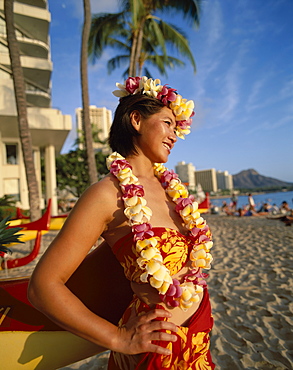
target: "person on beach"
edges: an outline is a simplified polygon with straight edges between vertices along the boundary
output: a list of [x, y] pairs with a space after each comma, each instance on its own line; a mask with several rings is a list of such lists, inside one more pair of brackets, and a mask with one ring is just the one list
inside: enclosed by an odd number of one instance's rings
[[[175, 173], [164, 166], [178, 137], [182, 138], [189, 133], [194, 105], [192, 101], [187, 101], [172, 88], [161, 85], [160, 80], [154, 80], [143, 77], [130, 77], [113, 92], [120, 99], [110, 131], [109, 143], [113, 153], [106, 159], [110, 173], [97, 183], [89, 187], [77, 202], [60, 232], [44, 254], [33, 273], [28, 292], [29, 299], [36, 307], [60, 326], [96, 344], [111, 350], [108, 369], [130, 370], [135, 369], [215, 369], [210, 354], [209, 334], [213, 325], [210, 302], [203, 269], [210, 269], [212, 258], [210, 251], [212, 244], [211, 231], [197, 209], [197, 204]], [[133, 291], [133, 298], [117, 326], [94, 314], [66, 287], [66, 283], [84, 259], [95, 242], [101, 235], [122, 266]], [[111, 270], [106, 278], [111, 279]]]
[[235, 192], [233, 192], [231, 198], [232, 205], [232, 209], [235, 213], [237, 209], [238, 198]]
[[291, 211], [289, 205], [287, 201], [283, 201], [280, 206], [280, 213], [287, 215], [289, 215]]
[[254, 212], [255, 210], [255, 203], [253, 197], [251, 193], [249, 193], [248, 198], [249, 211]]

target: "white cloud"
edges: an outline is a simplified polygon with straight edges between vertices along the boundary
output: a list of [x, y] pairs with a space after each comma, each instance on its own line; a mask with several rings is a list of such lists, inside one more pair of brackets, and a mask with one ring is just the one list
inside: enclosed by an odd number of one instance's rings
[[260, 105], [260, 104], [256, 102], [262, 99], [262, 90], [269, 78], [268, 74], [265, 74], [267, 75], [257, 80], [253, 83], [251, 93], [250, 91], [246, 106], [246, 110], [249, 112], [252, 110], [257, 109]]
[[221, 6], [218, 0], [215, 0], [209, 8], [207, 12], [207, 16], [209, 19], [208, 31], [207, 38], [207, 42], [209, 46], [209, 47], [213, 47], [220, 40], [222, 36], [224, 27], [223, 24], [223, 19]]
[[203, 2], [202, 21], [199, 32], [199, 37], [198, 41], [200, 44], [196, 43], [194, 48], [199, 57], [196, 57], [197, 61], [197, 70], [196, 81], [194, 86], [197, 97], [204, 97], [207, 90], [207, 81], [209, 78], [218, 68], [224, 55], [223, 49], [224, 51], [223, 43], [225, 43], [223, 36], [224, 27], [221, 4], [218, 0]]
[[290, 77], [292, 78], [287, 81], [286, 82], [282, 88], [279, 94], [280, 98], [285, 99], [293, 96], [293, 77]]

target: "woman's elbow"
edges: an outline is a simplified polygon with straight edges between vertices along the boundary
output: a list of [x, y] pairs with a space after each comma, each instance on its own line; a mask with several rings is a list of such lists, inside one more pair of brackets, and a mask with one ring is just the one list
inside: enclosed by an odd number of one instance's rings
[[33, 306], [42, 311], [42, 307], [44, 306], [46, 301], [50, 298], [50, 294], [48, 293], [50, 290], [48, 285], [49, 281], [50, 280], [41, 274], [37, 273], [34, 272], [29, 282], [27, 293], [27, 297], [29, 301]]
[[38, 293], [38, 289], [35, 285], [34, 281], [31, 279], [29, 283], [27, 293], [27, 297], [29, 301], [34, 307], [38, 308], [39, 297]]

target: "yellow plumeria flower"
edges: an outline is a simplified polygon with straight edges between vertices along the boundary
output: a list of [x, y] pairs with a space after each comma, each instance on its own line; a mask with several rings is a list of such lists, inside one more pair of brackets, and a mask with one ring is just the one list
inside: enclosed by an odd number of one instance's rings
[[[150, 260], [146, 265], [146, 267], [145, 268], [148, 273], [148, 274], [153, 275], [158, 271], [161, 269], [162, 265], [159, 261], [154, 260]], [[158, 278], [157, 280], [159, 280]], [[160, 280], [162, 280], [161, 278]]]
[[156, 238], [152, 237], [151, 238], [140, 240], [139, 239], [136, 243], [136, 249], [139, 253], [140, 252], [144, 249], [149, 246], [155, 247], [157, 244], [158, 243]]
[[161, 254], [157, 248], [150, 246], [152, 247], [148, 247], [142, 250], [141, 253], [142, 258], [143, 258], [149, 261], [152, 259], [155, 261], [160, 259]]
[[[134, 204], [133, 206], [129, 206], [125, 208], [124, 213], [129, 220], [131, 224], [141, 224], [144, 219], [148, 221], [149, 221], [152, 215], [152, 212], [150, 208], [146, 206], [146, 202], [144, 198], [140, 197], [131, 197], [135, 199], [129, 200], [132, 198], [125, 199], [124, 201], [125, 203]], [[135, 204], [134, 202], [136, 199], [137, 203]]]
[[114, 152], [109, 156], [108, 156], [106, 160], [106, 164], [108, 169], [109, 170], [112, 163], [114, 161], [118, 159], [124, 160], [123, 159], [125, 158], [119, 154], [120, 153]]
[[[144, 87], [143, 93], [145, 93], [148, 95], [156, 98], [158, 94], [162, 89], [162, 87], [160, 79], [156, 79], [154, 80], [150, 78], [143, 83], [143, 87]], [[145, 75], [142, 79], [146, 78]]]
[[176, 117], [177, 122], [178, 121], [183, 121], [189, 119], [191, 115], [193, 112], [194, 107], [194, 103], [192, 100], [188, 101], [186, 100], [188, 99], [183, 99], [181, 95], [178, 94], [175, 101], [170, 103], [170, 107], [173, 111]]
[[205, 250], [203, 249], [201, 249], [197, 251], [192, 251], [190, 255], [190, 259], [193, 261], [197, 260], [198, 259], [203, 259], [201, 258], [205, 259], [206, 258], [206, 254], [207, 254]]
[[177, 136], [182, 139], [184, 140], [185, 139], [185, 135], [187, 135], [192, 131], [188, 128], [183, 129], [179, 127], [176, 127], [175, 131], [176, 135]]

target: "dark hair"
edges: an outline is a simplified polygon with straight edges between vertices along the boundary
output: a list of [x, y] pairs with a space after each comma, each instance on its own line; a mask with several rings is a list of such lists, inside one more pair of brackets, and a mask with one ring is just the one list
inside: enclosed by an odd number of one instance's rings
[[121, 98], [115, 112], [113, 122], [110, 131], [109, 139], [108, 141], [112, 151], [116, 151], [120, 154], [125, 157], [132, 154], [137, 154], [133, 138], [141, 135], [132, 127], [130, 116], [133, 111], [138, 111], [145, 120], [152, 115], [158, 113], [165, 105], [158, 99], [142, 94], [137, 94], [135, 95], [131, 95]]

